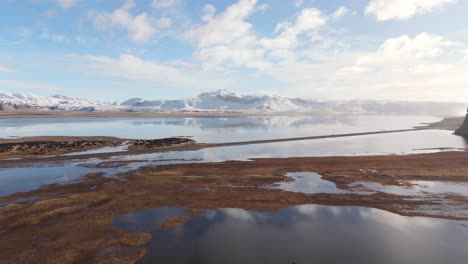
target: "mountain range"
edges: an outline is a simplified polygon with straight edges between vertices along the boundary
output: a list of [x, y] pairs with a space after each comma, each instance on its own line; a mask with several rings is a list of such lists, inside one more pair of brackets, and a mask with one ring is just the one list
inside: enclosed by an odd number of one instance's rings
[[52, 96], [45, 96], [15, 93], [0, 93], [0, 111], [32, 110], [92, 111], [150, 112], [179, 112], [202, 111], [226, 111], [249, 112], [319, 112], [348, 113], [372, 113], [434, 115], [440, 116], [460, 114], [464, 112], [467, 105], [459, 103], [395, 101], [389, 100], [320, 100], [284, 97], [276, 95], [242, 95], [226, 90], [219, 90], [215, 92], [203, 93], [191, 99], [165, 100], [147, 100], [140, 98], [133, 98], [120, 103], [103, 103], [93, 102], [86, 99], [58, 95]]

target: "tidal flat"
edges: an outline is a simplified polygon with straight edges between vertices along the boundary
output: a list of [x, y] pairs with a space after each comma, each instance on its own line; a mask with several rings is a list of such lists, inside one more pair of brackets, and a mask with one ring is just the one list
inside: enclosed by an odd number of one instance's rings
[[[468, 156], [465, 139], [451, 135], [449, 128], [421, 124], [440, 120], [433, 117], [404, 118], [399, 124], [362, 126], [377, 117], [289, 117], [246, 117], [222, 120], [186, 120], [176, 122], [172, 119], [146, 120], [142, 126], [158, 126], [154, 133], [164, 128], [169, 129], [174, 137], [156, 140], [132, 135], [102, 138], [99, 134], [80, 136], [70, 128], [70, 134], [59, 138], [44, 138], [35, 134], [33, 138], [13, 138], [14, 134], [42, 125], [40, 120], [31, 120], [16, 126], [4, 121], [3, 125], [11, 131], [0, 144], [41, 143], [47, 151], [31, 153], [29, 147], [19, 148], [0, 159], [0, 254], [4, 263], [240, 263], [300, 263], [314, 261], [329, 263], [344, 261], [367, 263], [463, 263], [468, 257], [465, 249], [468, 244]], [[192, 137], [174, 132], [196, 124], [200, 136]], [[301, 132], [290, 134], [293, 130], [312, 130], [315, 125], [317, 130], [306, 135]], [[233, 141], [222, 140], [227, 136], [222, 132], [231, 133]], [[216, 139], [208, 140], [213, 133], [221, 133]], [[383, 120], [398, 120], [398, 117], [382, 117]], [[262, 133], [271, 135], [265, 139], [257, 137]], [[322, 130], [330, 129], [333, 133], [321, 134]], [[62, 142], [82, 142], [75, 146]], [[85, 142], [102, 142], [94, 145]]]

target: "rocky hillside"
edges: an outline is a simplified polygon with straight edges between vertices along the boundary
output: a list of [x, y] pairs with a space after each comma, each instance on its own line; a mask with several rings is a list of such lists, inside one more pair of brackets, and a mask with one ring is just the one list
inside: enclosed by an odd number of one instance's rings
[[464, 121], [461, 127], [456, 130], [455, 133], [455, 134], [460, 136], [467, 137], [468, 139], [468, 111], [467, 109], [467, 113]]

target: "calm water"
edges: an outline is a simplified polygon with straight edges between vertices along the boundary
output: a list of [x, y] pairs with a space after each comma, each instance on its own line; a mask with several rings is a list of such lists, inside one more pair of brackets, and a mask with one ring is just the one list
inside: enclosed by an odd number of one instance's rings
[[[270, 212], [261, 212], [238, 209], [219, 209], [191, 218], [181, 226], [173, 230], [161, 230], [160, 225], [168, 217], [188, 214], [183, 208], [161, 208], [118, 216], [114, 222], [115, 226], [134, 232], [151, 232], [154, 239], [147, 245], [148, 253], [140, 263], [345, 263], [468, 263], [468, 222], [415, 217], [404, 217], [376, 209], [356, 207], [334, 207], [306, 205]], [[86, 174], [100, 172], [110, 177], [146, 166], [200, 162], [220, 162], [228, 160], [248, 160], [252, 158], [326, 156], [377, 155], [418, 153], [437, 151], [430, 148], [468, 148], [467, 142], [462, 138], [452, 135], [450, 131], [429, 130], [410, 132], [352, 137], [212, 148], [193, 151], [181, 151], [136, 155], [123, 155], [102, 159], [78, 159], [58, 164], [36, 164], [32, 167], [0, 168], [0, 196], [37, 189], [41, 186], [57, 183], [62, 184], [78, 180]], [[139, 119], [117, 118], [26, 119], [0, 120], [0, 137], [7, 138], [27, 136], [61, 135], [92, 136], [100, 135], [127, 138], [158, 138], [174, 136], [192, 136], [200, 142], [224, 142], [282, 138], [410, 128], [421, 123], [440, 120], [432, 117], [382, 116], [342, 116], [338, 117], [256, 117], [234, 118], [143, 118]], [[440, 193], [452, 192], [465, 195], [467, 189], [465, 185], [430, 182], [414, 182], [416, 187], [409, 189], [403, 187], [360, 184], [364, 192], [383, 192], [403, 194]], [[341, 193], [333, 183], [322, 180], [318, 174], [302, 172], [290, 175], [296, 180], [274, 187], [290, 191], [309, 193]], [[114, 168], [95, 168], [91, 165], [109, 162], [120, 161], [131, 162]], [[3, 202], [2, 207], [11, 203], [34, 201], [38, 197], [30, 197], [23, 200]], [[103, 149], [96, 152], [113, 151], [112, 149]], [[125, 144], [118, 149], [126, 150]]]
[[[108, 168], [104, 169], [94, 168], [90, 168], [83, 166], [79, 166], [84, 163], [78, 162], [69, 162], [64, 164], [56, 164], [52, 165], [44, 164], [40, 164], [30, 167], [17, 167], [0, 169], [0, 197], [14, 193], [30, 191], [49, 184], [63, 184], [72, 182], [78, 180], [84, 176], [91, 173], [104, 173], [104, 176], [111, 177], [121, 173], [136, 169], [145, 164], [136, 163], [116, 168]], [[88, 164], [93, 164], [90, 160]]]
[[35, 136], [112, 136], [124, 138], [160, 138], [178, 136], [190, 136], [200, 142], [213, 142], [240, 141], [321, 135], [344, 133], [400, 129], [410, 128], [421, 123], [434, 122], [442, 118], [418, 116], [390, 116], [354, 115], [352, 116], [287, 116], [265, 117], [215, 118], [35, 118], [13, 119], [0, 119], [0, 138]]
[[[454, 194], [468, 197], [468, 183], [464, 182], [458, 182], [418, 181], [408, 181], [412, 186], [383, 185], [375, 182], [356, 182], [349, 185], [354, 188], [351, 190], [345, 190], [337, 188], [336, 184], [327, 180], [323, 180], [320, 174], [312, 172], [295, 172], [285, 174], [293, 179], [290, 181], [284, 182], [280, 182], [270, 186], [265, 186], [265, 188], [274, 189], [279, 189], [284, 191], [304, 193], [308, 194], [327, 193], [332, 193], [337, 194], [344, 193], [367, 194], [374, 194], [378, 192], [406, 196], [419, 196], [445, 194]], [[380, 175], [377, 171], [375, 174]]]
[[114, 219], [114, 225], [132, 232], [149, 232], [153, 234], [153, 239], [146, 247], [149, 251], [140, 263], [244, 263], [248, 264], [269, 263], [345, 263], [380, 264], [411, 263], [417, 264], [468, 263], [468, 228], [464, 227], [468, 222], [415, 217], [405, 217], [375, 209], [356, 207], [334, 207], [309, 205], [286, 208], [275, 212], [261, 212], [238, 209], [221, 209], [207, 212], [201, 216], [192, 217], [181, 226], [173, 230], [164, 230], [159, 227], [167, 217], [187, 214], [183, 209], [173, 208], [163, 208], [122, 215]]
[[344, 193], [348, 193], [347, 191], [337, 188], [336, 184], [329, 181], [323, 180], [321, 175], [317, 173], [309, 172], [296, 172], [292, 173], [288, 173], [285, 175], [293, 179], [290, 181], [277, 183], [271, 186], [265, 186], [265, 188], [272, 189], [278, 189], [291, 192], [297, 192], [310, 194], [323, 193], [332, 193], [337, 194]]
[[[0, 197], [13, 193], [33, 190], [47, 184], [60, 183], [62, 184], [80, 179], [84, 175], [94, 172], [103, 172], [107, 175], [111, 175], [137, 169], [143, 166], [155, 166], [169, 164], [204, 162], [220, 162], [228, 160], [248, 160], [254, 158], [278, 158], [297, 157], [330, 156], [375, 155], [402, 154], [433, 152], [437, 150], [421, 150], [427, 148], [468, 148], [466, 141], [460, 137], [452, 135], [451, 131], [435, 130], [420, 131], [341, 138], [335, 138], [250, 145], [210, 148], [193, 151], [175, 151], [163, 153], [115, 156], [107, 159], [98, 159], [78, 160], [61, 164], [48, 165], [44, 164], [23, 168], [0, 168]], [[79, 166], [85, 164], [96, 164], [107, 161], [134, 161], [133, 163], [117, 168], [108, 168], [92, 169]]]
[[468, 183], [464, 182], [448, 182], [426, 181], [410, 181], [408, 182], [413, 185], [410, 187], [406, 186], [402, 186], [384, 185], [378, 183], [372, 182], [357, 182], [352, 185], [358, 187], [362, 187], [362, 191], [380, 192], [398, 195], [423, 196], [427, 194], [454, 194], [468, 197]]

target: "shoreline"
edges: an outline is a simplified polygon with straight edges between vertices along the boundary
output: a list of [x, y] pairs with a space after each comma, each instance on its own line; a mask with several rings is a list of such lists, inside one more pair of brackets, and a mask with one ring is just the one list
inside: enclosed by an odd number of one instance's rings
[[[79, 151], [84, 150], [97, 150], [100, 148], [80, 149], [73, 149], [68, 152], [61, 152], [56, 150], [51, 152], [43, 153], [39, 156], [24, 155], [0, 155], [0, 167], [2, 167], [7, 163], [9, 165], [21, 163], [25, 163], [38, 161], [43, 162], [49, 162], [62, 161], [76, 159], [103, 158], [120, 155], [132, 155], [156, 153], [172, 151], [185, 151], [198, 150], [210, 148], [250, 145], [276, 143], [295, 141], [314, 140], [332, 138], [351, 137], [371, 135], [395, 133], [413, 132], [424, 130], [428, 128], [415, 128], [408, 129], [381, 131], [374, 131], [358, 133], [336, 134], [306, 137], [286, 138], [263, 140], [246, 141], [238, 142], [212, 143], [199, 143], [194, 141], [184, 144], [179, 144], [169, 145], [165, 147], [147, 148], [131, 148], [127, 151], [119, 151], [102, 153], [67, 155], [62, 155]], [[9, 144], [23, 142], [35, 143], [44, 141], [43, 137], [33, 137], [35, 138], [0, 139], [0, 147], [4, 144]], [[78, 141], [85, 141], [92, 142], [97, 138], [104, 138], [102, 137], [58, 137], [62, 141], [67, 141], [71, 139]], [[115, 138], [109, 137], [113, 145], [127, 141], [135, 142], [140, 140], [134, 140]], [[164, 141], [172, 139], [185, 139], [183, 138], [164, 138], [159, 140]], [[104, 141], [103, 143], [112, 144]], [[58, 153], [60, 155], [54, 155]]]
[[[403, 188], [413, 188], [414, 181], [460, 184], [468, 184], [468, 151], [449, 151], [423, 154], [368, 156], [348, 156], [281, 158], [259, 158], [246, 161], [233, 161], [146, 166], [117, 174], [112, 177], [104, 177], [104, 171], [84, 175], [78, 180], [63, 184], [44, 185], [32, 191], [20, 192], [0, 197], [0, 257], [7, 263], [65, 263], [86, 262], [109, 263], [119, 261], [132, 264], [146, 254], [144, 247], [153, 237], [148, 233], [127, 232], [112, 225], [113, 221], [119, 215], [165, 207], [185, 208], [190, 215], [176, 218], [166, 218], [161, 228], [173, 229], [188, 219], [207, 211], [223, 208], [236, 208], [258, 211], [275, 211], [289, 207], [307, 204], [338, 206], [358, 206], [378, 209], [409, 217], [425, 217], [468, 221], [468, 197], [460, 194], [440, 193], [395, 194], [378, 190], [374, 192], [360, 192], [363, 182]], [[0, 167], [30, 166], [37, 162], [50, 163], [68, 160], [186, 150], [194, 150], [206, 148], [270, 143], [391, 133], [402, 133], [432, 129], [449, 129], [459, 121], [444, 121], [410, 129], [327, 135], [308, 137], [206, 144], [188, 141], [177, 144], [170, 144], [174, 139], [132, 141], [128, 151], [68, 156], [49, 157], [45, 154], [16, 160], [0, 160]], [[333, 184], [345, 193], [305, 193], [265, 187], [292, 181], [287, 173], [310, 172], [319, 174], [322, 180]], [[35, 137], [0, 140], [0, 144], [50, 142], [53, 152], [56, 143], [68, 140], [93, 142], [99, 139], [106, 143], [121, 144], [126, 139], [95, 137]], [[98, 252], [117, 246], [124, 249], [132, 249], [133, 255], [116, 255], [109, 259], [99, 259]], [[117, 162], [103, 160], [93, 166], [104, 169], [125, 167], [129, 161]]]
[[[10, 154], [0, 153], [0, 167], [4, 167], [5, 165], [20, 164], [37, 161], [44, 162], [64, 161], [73, 159], [102, 158], [119, 155], [131, 155], [155, 153], [173, 151], [183, 151], [198, 150], [206, 148], [210, 148], [236, 146], [288, 142], [292, 141], [315, 140], [333, 138], [351, 137], [372, 135], [411, 132], [427, 130], [454, 130], [460, 126], [463, 122], [463, 118], [453, 117], [451, 118], [446, 118], [441, 121], [413, 127], [408, 129], [388, 130], [360, 132], [355, 133], [333, 134], [315, 136], [283, 138], [262, 140], [243, 141], [239, 142], [209, 143], [201, 143], [191, 140], [186, 144], [170, 144], [162, 148], [153, 146], [148, 148], [131, 147], [125, 151], [118, 151], [102, 153], [67, 155], [54, 155], [57, 154], [66, 154], [72, 152], [81, 152], [84, 150], [98, 150], [98, 147], [92, 148], [74, 148], [67, 151], [54, 149], [54, 151], [46, 152], [41, 155], [29, 155], [22, 156], [19, 154]], [[128, 142], [132, 142], [131, 145], [138, 141], [152, 141], [152, 140], [129, 139], [110, 137], [93, 136], [89, 137], [63, 136], [38, 136], [32, 137], [9, 139], [0, 139], [0, 149], [6, 144], [30, 142], [28, 143], [43, 142], [47, 143], [61, 141], [87, 141], [92, 142], [98, 140], [105, 146], [114, 146], [118, 143]], [[153, 141], [166, 141], [174, 138], [164, 138], [162, 139], [154, 139]], [[187, 139], [174, 137], [177, 139]]]
[[[243, 117], [267, 116], [338, 116], [361, 115], [368, 115], [375, 116], [382, 115], [407, 116], [407, 114], [395, 113], [350, 113], [342, 112], [320, 111], [286, 112], [288, 111], [276, 112], [254, 111], [250, 112], [240, 111], [204, 111], [182, 112], [120, 112], [98, 111], [94, 112], [72, 111], [62, 111], [51, 110], [47, 111], [0, 111], [0, 119], [25, 118], [62, 118], [66, 117], [87, 118], [85, 117], [94, 118], [151, 118], [178, 117], [182, 118], [186, 117], [201, 118]], [[429, 116], [426, 114], [411, 114], [408, 116]], [[437, 116], [442, 119], [450, 118], [452, 117], [442, 116]], [[461, 115], [453, 118], [463, 117]]]
[[99, 111], [93, 112], [71, 111], [57, 111], [51, 110], [49, 111], [0, 111], [0, 119], [23, 118], [60, 118], [69, 117], [84, 118], [88, 117], [95, 118], [154, 118], [173, 117], [188, 118], [192, 117], [205, 118], [240, 117], [259, 116], [323, 116], [325, 115], [334, 116], [351, 115], [346, 113], [319, 111], [291, 112], [259, 112], [231, 111], [211, 111], [177, 112], [119, 112]]
[[[197, 150], [210, 148], [262, 144], [277, 143], [294, 141], [315, 140], [334, 138], [351, 137], [384, 134], [410, 132], [426, 130], [456, 130], [463, 122], [465, 118], [459, 117], [450, 117], [437, 122], [425, 124], [406, 129], [388, 130], [371, 131], [351, 133], [320, 135], [316, 136], [296, 137], [232, 142], [214, 143], [204, 143], [196, 142], [185, 137], [181, 138], [176, 137], [147, 140], [97, 136], [43, 136], [12, 138], [0, 138], [0, 167], [10, 166], [20, 164], [25, 164], [36, 161], [47, 162], [63, 161], [72, 159], [103, 158], [119, 155], [131, 155], [155, 153], [174, 151], [184, 151]], [[136, 142], [143, 141], [147, 142], [152, 141], [171, 141], [174, 139], [188, 142], [181, 144], [156, 144], [152, 144], [138, 147]], [[127, 151], [118, 149], [114, 151], [99, 152], [99, 149], [105, 147], [116, 147], [125, 143], [129, 142]], [[83, 152], [89, 150], [96, 150], [96, 152], [88, 154]], [[67, 155], [76, 152], [76, 155]]]
[[[90, 174], [78, 181], [63, 185], [57, 184], [48, 185], [32, 191], [14, 194], [0, 198], [0, 231], [0, 256], [8, 262], [14, 263], [29, 257], [33, 263], [56, 260], [65, 263], [75, 262], [84, 257], [95, 260], [96, 252], [117, 245], [144, 250], [143, 246], [152, 238], [149, 233], [130, 233], [112, 226], [112, 221], [118, 215], [164, 207], [186, 208], [191, 217], [217, 208], [236, 208], [258, 211], [274, 211], [293, 206], [308, 204], [343, 206], [359, 206], [379, 209], [405, 216], [417, 216], [468, 221], [468, 197], [453, 194], [399, 195], [380, 192], [368, 194], [351, 193], [347, 194], [320, 193], [310, 194], [261, 187], [291, 180], [285, 175], [289, 172], [315, 172], [321, 174], [323, 180], [333, 182], [341, 190], [352, 190], [355, 182], [373, 182], [388, 186], [392, 185], [405, 186], [413, 180], [468, 183], [467, 151], [397, 156], [317, 157], [302, 158], [256, 159], [249, 161], [230, 161], [215, 163], [198, 163], [144, 167], [135, 171], [120, 174], [113, 178], [107, 178], [98, 173]], [[168, 225], [164, 228], [173, 228], [185, 218]], [[140, 252], [131, 259], [135, 261], [145, 254]], [[40, 240], [52, 234], [53, 238], [46, 240]], [[34, 251], [34, 255], [24, 255]]]

